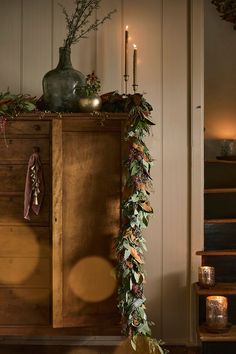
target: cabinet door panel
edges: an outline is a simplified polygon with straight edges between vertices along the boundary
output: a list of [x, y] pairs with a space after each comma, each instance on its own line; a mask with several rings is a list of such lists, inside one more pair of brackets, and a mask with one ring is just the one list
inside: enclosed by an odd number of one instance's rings
[[58, 195], [53, 200], [58, 202], [61, 192], [62, 202], [62, 209], [55, 210], [54, 222], [58, 223], [57, 215], [61, 215], [62, 225], [62, 232], [58, 239], [58, 233], [53, 234], [55, 254], [62, 255], [62, 266], [57, 268], [56, 277], [57, 288], [61, 283], [61, 290], [54, 295], [54, 300], [61, 304], [61, 313], [54, 313], [54, 327], [71, 327], [75, 326], [93, 328], [93, 333], [99, 334], [105, 326], [112, 326], [117, 328], [119, 333], [119, 325], [120, 318], [117, 308], [117, 288], [114, 274], [116, 263], [114, 259], [114, 239], [119, 232], [120, 220], [120, 208], [122, 165], [122, 122], [120, 122], [119, 128], [116, 120], [113, 127], [111, 121], [103, 132], [100, 126], [96, 130], [97, 122], [91, 128], [91, 119], [88, 123], [90, 129], [86, 129], [84, 120], [80, 127], [80, 122], [73, 120], [73, 124], [63, 122], [66, 131], [62, 130], [61, 145], [62, 172], [61, 181], [62, 188], [58, 188]]

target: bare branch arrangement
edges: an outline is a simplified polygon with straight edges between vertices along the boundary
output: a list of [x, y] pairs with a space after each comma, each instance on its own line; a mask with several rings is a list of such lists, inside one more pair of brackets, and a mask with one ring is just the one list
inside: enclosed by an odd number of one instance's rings
[[100, 8], [100, 4], [101, 0], [75, 0], [75, 9], [73, 13], [69, 15], [65, 7], [61, 4], [60, 5], [62, 8], [63, 14], [65, 15], [67, 31], [67, 36], [64, 42], [64, 48], [70, 48], [72, 44], [78, 43], [82, 38], [87, 38], [87, 34], [91, 31], [96, 31], [100, 25], [102, 25], [106, 20], [110, 19], [112, 15], [116, 12], [116, 9], [112, 10], [105, 16], [101, 19], [96, 19], [92, 22], [90, 22], [90, 17], [94, 11]]

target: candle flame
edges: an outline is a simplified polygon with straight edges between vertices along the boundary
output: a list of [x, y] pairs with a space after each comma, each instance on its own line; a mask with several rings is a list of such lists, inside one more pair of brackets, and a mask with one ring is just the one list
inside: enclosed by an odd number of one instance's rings
[[128, 30], [128, 25], [126, 25], [126, 30]]
[[133, 44], [133, 48], [136, 49], [137, 49], [137, 48], [136, 44]]

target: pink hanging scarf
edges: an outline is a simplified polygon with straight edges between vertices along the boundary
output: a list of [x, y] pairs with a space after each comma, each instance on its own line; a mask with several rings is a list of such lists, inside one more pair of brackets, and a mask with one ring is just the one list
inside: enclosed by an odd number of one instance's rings
[[44, 194], [44, 183], [42, 165], [39, 154], [39, 148], [35, 147], [34, 152], [30, 157], [28, 164], [27, 174], [26, 179], [25, 185], [24, 204], [24, 218], [30, 221], [30, 209], [38, 216], [42, 203]]

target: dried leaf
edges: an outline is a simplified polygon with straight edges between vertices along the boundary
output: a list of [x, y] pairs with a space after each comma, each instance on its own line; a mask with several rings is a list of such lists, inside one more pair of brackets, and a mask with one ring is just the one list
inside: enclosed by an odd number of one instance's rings
[[146, 191], [146, 185], [143, 183], [140, 182], [136, 183], [136, 185], [137, 189]]
[[136, 249], [132, 247], [131, 247], [130, 251], [131, 255], [135, 258], [138, 263], [143, 264], [144, 264], [144, 262], [139, 255]]
[[139, 203], [139, 204], [143, 210], [149, 213], [152, 213], [153, 211], [152, 207], [150, 206], [149, 202], [142, 202], [144, 203]]
[[128, 261], [126, 261], [126, 264], [129, 269], [132, 269], [133, 267], [133, 266], [132, 262]]
[[136, 143], [133, 143], [132, 146], [133, 148], [141, 152], [145, 151], [144, 150], [144, 146], [141, 145]]

